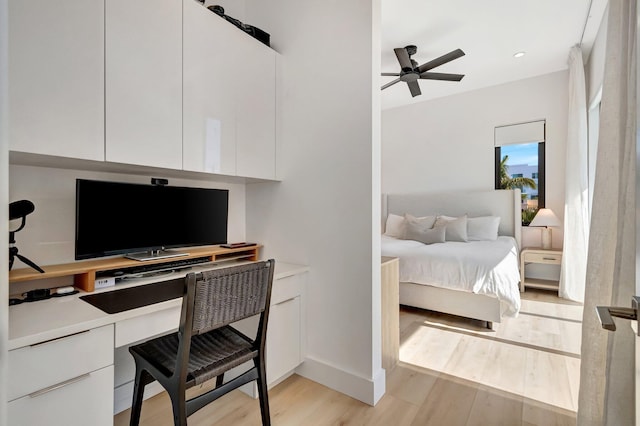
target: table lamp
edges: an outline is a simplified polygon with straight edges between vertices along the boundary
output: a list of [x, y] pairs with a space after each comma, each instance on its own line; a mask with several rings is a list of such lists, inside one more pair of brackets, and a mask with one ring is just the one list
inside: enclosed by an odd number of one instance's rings
[[539, 209], [534, 218], [531, 222], [529, 226], [536, 227], [544, 227], [542, 230], [542, 249], [551, 249], [552, 243], [552, 231], [549, 227], [558, 227], [562, 225], [560, 221], [551, 209], [545, 208]]

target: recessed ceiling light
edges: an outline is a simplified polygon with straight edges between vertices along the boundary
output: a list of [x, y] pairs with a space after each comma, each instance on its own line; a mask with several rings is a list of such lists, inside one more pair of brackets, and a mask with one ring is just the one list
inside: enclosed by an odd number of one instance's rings
[[527, 53], [523, 51], [519, 51], [521, 52], [518, 52], [513, 55], [515, 58], [519, 58], [524, 56]]

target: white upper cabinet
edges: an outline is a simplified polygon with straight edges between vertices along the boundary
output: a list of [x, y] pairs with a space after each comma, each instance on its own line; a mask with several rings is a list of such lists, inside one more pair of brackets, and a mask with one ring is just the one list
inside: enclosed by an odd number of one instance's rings
[[276, 85], [275, 70], [276, 52], [193, 0], [184, 0], [184, 155], [183, 164], [185, 170], [198, 171], [267, 179], [275, 179], [275, 121], [276, 117], [275, 96]]
[[186, 170], [231, 175], [236, 175], [236, 141], [234, 63], [236, 53], [232, 41], [238, 29], [229, 24], [194, 0], [184, 0], [183, 101], [183, 168]]
[[14, 151], [72, 158], [263, 179], [276, 179], [276, 52], [209, 10], [196, 0], [9, 0], [9, 148]]
[[276, 63], [276, 54], [273, 50], [254, 39], [242, 35], [242, 39], [238, 40], [236, 58], [239, 60], [235, 77], [237, 102], [236, 106], [237, 122], [237, 174], [241, 176], [261, 178], [275, 179], [276, 175]]
[[182, 0], [106, 0], [106, 78], [105, 82], [106, 104], [106, 161], [176, 169], [182, 169]]
[[9, 112], [9, 140], [11, 150], [24, 152], [94, 160], [104, 160], [104, 0], [9, 0], [9, 92], [8, 96]]

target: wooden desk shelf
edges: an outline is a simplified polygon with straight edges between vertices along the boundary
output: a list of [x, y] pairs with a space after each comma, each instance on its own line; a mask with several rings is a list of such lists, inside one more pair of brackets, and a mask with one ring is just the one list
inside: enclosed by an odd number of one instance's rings
[[230, 260], [242, 257], [253, 261], [258, 260], [258, 252], [262, 245], [255, 245], [246, 247], [232, 248], [223, 248], [219, 246], [210, 246], [184, 249], [190, 254], [184, 256], [159, 259], [142, 262], [121, 257], [74, 262], [72, 263], [44, 266], [45, 273], [40, 273], [30, 268], [17, 269], [9, 272], [9, 283], [69, 276], [74, 276], [74, 286], [88, 292], [94, 292], [96, 273], [144, 265], [159, 264], [180, 260], [203, 257], [209, 257], [211, 261], [219, 261]]

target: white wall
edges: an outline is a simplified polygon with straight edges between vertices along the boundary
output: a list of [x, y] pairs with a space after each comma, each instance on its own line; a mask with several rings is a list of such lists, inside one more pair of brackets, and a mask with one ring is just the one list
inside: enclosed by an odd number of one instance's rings
[[[7, 101], [8, 85], [7, 68], [8, 6], [7, 0], [0, 0], [0, 207], [0, 235], [8, 236], [8, 209], [4, 206], [8, 206], [8, 145], [7, 118], [8, 108]], [[8, 306], [4, 301], [8, 300], [8, 254], [8, 238], [0, 238], [0, 254], [5, 253], [5, 255], [0, 255], [0, 378], [7, 378], [8, 311]], [[6, 403], [7, 399], [6, 386], [6, 380], [0, 380], [0, 425], [6, 424]]]
[[[382, 193], [391, 193], [470, 190], [485, 190], [494, 188], [494, 127], [502, 125], [546, 119], [546, 204], [562, 221], [564, 208], [565, 169], [565, 144], [567, 132], [568, 88], [568, 71], [563, 71], [550, 74], [383, 111], [382, 116]], [[523, 233], [523, 246], [540, 244], [540, 231], [524, 228]], [[562, 233], [560, 229], [553, 232], [553, 247], [562, 247]]]
[[282, 115], [278, 133], [281, 138], [278, 166], [284, 178], [280, 184], [247, 184], [247, 238], [265, 243], [264, 253], [277, 259], [310, 265], [307, 297], [308, 303], [307, 356], [299, 373], [368, 403], [375, 403], [384, 391], [384, 372], [380, 366], [380, 336], [379, 161], [379, 90], [377, 86], [379, 69], [379, 34], [377, 27], [379, 3], [361, 0], [336, 4], [319, 1], [278, 0], [268, 2], [247, 0], [247, 20], [271, 33], [273, 47], [281, 53], [282, 85], [278, 88], [281, 95], [278, 112]]
[[[22, 254], [41, 266], [50, 264], [74, 262], [75, 216], [75, 178], [115, 181], [150, 184], [150, 177], [146, 176], [72, 170], [18, 165], [13, 164], [9, 169], [9, 191], [10, 201], [25, 199], [31, 200], [35, 205], [35, 212], [27, 216], [27, 226], [16, 234], [17, 246]], [[185, 186], [229, 189], [229, 216], [228, 237], [229, 241], [245, 241], [245, 185], [218, 183], [196, 180], [169, 178], [169, 184], [173, 186]], [[20, 261], [16, 260], [14, 268], [26, 267]], [[105, 200], [105, 202], [117, 202], [117, 200]]]

